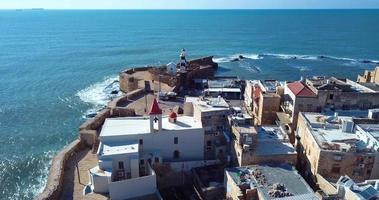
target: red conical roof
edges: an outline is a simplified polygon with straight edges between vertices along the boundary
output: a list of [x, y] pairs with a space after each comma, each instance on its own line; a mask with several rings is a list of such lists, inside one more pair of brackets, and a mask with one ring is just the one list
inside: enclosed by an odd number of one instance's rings
[[162, 114], [162, 110], [160, 108], [158, 103], [156, 99], [154, 99], [150, 109], [149, 115], [158, 115]]

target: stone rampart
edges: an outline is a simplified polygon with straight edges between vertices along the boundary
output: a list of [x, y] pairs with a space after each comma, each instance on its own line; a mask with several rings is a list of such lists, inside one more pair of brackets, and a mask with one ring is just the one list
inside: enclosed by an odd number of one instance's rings
[[65, 165], [69, 159], [71, 159], [75, 154], [75, 153], [81, 149], [82, 145], [81, 141], [77, 138], [76, 140], [69, 144], [54, 157], [50, 169], [47, 183], [42, 193], [35, 197], [35, 200], [48, 200], [59, 199], [62, 191], [63, 189], [63, 182], [65, 174]]

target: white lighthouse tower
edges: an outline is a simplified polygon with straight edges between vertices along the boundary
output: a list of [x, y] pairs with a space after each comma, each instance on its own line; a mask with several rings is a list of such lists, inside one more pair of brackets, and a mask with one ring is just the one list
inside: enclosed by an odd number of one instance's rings
[[186, 72], [188, 63], [187, 64], [186, 58], [186, 54], [185, 49], [182, 49], [180, 55], [180, 72]]

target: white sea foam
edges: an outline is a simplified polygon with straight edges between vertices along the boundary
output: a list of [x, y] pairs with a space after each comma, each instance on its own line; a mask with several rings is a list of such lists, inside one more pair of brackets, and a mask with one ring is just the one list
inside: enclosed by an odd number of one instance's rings
[[318, 60], [319, 58], [318, 56], [310, 55], [305, 55], [289, 54], [283, 54], [267, 53], [265, 53], [260, 55], [263, 56], [267, 56], [274, 57], [282, 59], [293, 59], [310, 60]]
[[213, 61], [217, 63], [225, 63], [230, 62], [234, 59], [239, 58], [239, 56], [242, 56], [249, 59], [255, 60], [262, 59], [260, 55], [258, 54], [253, 54], [243, 53], [241, 54], [234, 54], [229, 56], [216, 58], [213, 58]]
[[86, 115], [95, 113], [105, 106], [106, 106], [109, 101], [118, 96], [122, 93], [118, 92], [118, 94], [112, 94], [112, 90], [113, 91], [119, 91], [119, 84], [117, 81], [117, 77], [107, 77], [101, 82], [99, 82], [92, 85], [78, 92], [77, 95], [82, 101], [88, 103], [92, 105], [91, 109], [87, 110]]
[[306, 66], [294, 66], [294, 68], [295, 68], [302, 72], [306, 71], [310, 71], [310, 68]]

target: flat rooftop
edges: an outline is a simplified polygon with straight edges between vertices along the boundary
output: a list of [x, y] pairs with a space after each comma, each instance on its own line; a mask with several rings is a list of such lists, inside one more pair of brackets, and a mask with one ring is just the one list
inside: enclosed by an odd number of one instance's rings
[[255, 152], [259, 155], [275, 155], [292, 154], [296, 154], [296, 150], [290, 142], [288, 136], [281, 130], [279, 126], [275, 126], [265, 125], [267, 126], [262, 126], [258, 132], [258, 138], [257, 136], [258, 142], [257, 147]]
[[379, 124], [357, 124], [357, 126], [359, 126], [363, 130], [372, 136], [377, 140], [379, 141]]
[[378, 92], [376, 90], [371, 88], [364, 85], [348, 79], [339, 79], [335, 77], [333, 77], [313, 76], [315, 77], [308, 78], [306, 82], [319, 90], [340, 90], [344, 92], [349, 92], [368, 93], [374, 93]]
[[239, 84], [237, 80], [235, 79], [217, 79], [215, 80], [209, 80], [208, 83], [208, 87], [211, 88], [239, 88]]
[[100, 147], [99, 155], [101, 156], [118, 155], [129, 154], [134, 153], [138, 153], [138, 143], [129, 144], [115, 145], [104, 144], [102, 143]]
[[186, 102], [190, 102], [197, 108], [202, 112], [222, 111], [226, 111], [229, 110], [229, 106], [228, 104], [222, 97], [218, 98], [204, 97], [205, 98], [197, 97], [186, 97], [185, 100]]
[[279, 126], [273, 125], [265, 125], [261, 127], [258, 132], [258, 140], [261, 141], [278, 141], [276, 140], [283, 141], [288, 141], [289, 139], [287, 135], [281, 130]]
[[345, 151], [365, 150], [369, 148], [367, 141], [365, 141], [358, 136], [354, 128], [351, 131], [343, 131], [343, 123], [344, 121], [348, 123], [353, 127], [354, 127], [353, 118], [352, 116], [334, 116], [326, 115], [318, 113], [302, 113], [308, 122], [313, 137], [321, 148], [327, 150]]
[[[288, 200], [303, 199], [318, 199], [312, 190], [305, 181], [291, 165], [285, 164], [279, 165], [256, 165], [226, 169], [226, 172], [231, 176], [233, 180], [238, 186], [247, 187], [251, 189], [257, 188], [265, 199], [284, 199]], [[285, 194], [284, 197], [279, 197], [274, 195], [275, 191], [279, 191]]]
[[[139, 134], [150, 134], [150, 117], [123, 117], [121, 118], [107, 118], [105, 121], [100, 134], [100, 138], [103, 137]], [[162, 117], [162, 130], [179, 130], [198, 129], [202, 128], [202, 124], [194, 118], [189, 116], [179, 116], [176, 123], [169, 122], [168, 117]]]
[[257, 145], [255, 149], [255, 153], [260, 156], [265, 155], [279, 155], [292, 154], [296, 154], [296, 150], [290, 142], [288, 136], [281, 130], [279, 126], [271, 125], [262, 126], [258, 131], [254, 126], [250, 125], [245, 125], [241, 126], [234, 126], [235, 129], [242, 135], [246, 134], [251, 135], [256, 135], [257, 141]]
[[275, 80], [264, 80], [260, 81], [264, 88], [265, 88], [266, 92], [273, 93], [274, 93], [276, 92], [276, 88], [279, 84], [279, 82]]
[[225, 92], [234, 93], [240, 93], [241, 91], [241, 89], [239, 88], [210, 88], [203, 90], [206, 92], [216, 92], [221, 93]]

